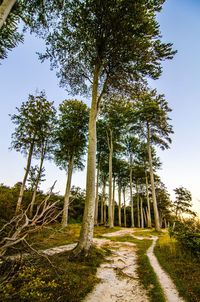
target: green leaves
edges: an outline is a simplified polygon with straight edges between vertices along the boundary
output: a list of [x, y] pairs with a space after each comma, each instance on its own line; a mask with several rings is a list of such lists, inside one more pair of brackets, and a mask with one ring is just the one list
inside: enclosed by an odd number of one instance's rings
[[56, 143], [55, 152], [55, 161], [61, 168], [66, 169], [69, 160], [73, 155], [74, 159], [75, 168], [82, 169], [83, 166], [82, 161], [82, 156], [85, 155], [87, 140], [87, 131], [88, 127], [89, 111], [86, 105], [82, 101], [74, 100], [65, 100], [60, 104], [59, 108], [59, 112], [55, 134], [55, 145]]

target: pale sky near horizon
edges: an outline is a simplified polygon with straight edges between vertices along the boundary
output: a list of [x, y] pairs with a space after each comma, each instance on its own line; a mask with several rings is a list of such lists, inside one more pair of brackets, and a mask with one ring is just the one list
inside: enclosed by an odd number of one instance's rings
[[[198, 135], [200, 132], [200, 79], [200, 0], [167, 0], [158, 18], [160, 24], [163, 41], [173, 43], [175, 48], [178, 52], [173, 60], [164, 62], [163, 65], [163, 74], [159, 80], [155, 81], [151, 81], [151, 87], [158, 89], [159, 93], [164, 93], [173, 111], [170, 115], [175, 134], [173, 135], [171, 149], [166, 151], [159, 151], [159, 155], [163, 164], [162, 169], [159, 174], [171, 194], [176, 187], [183, 186], [192, 192], [194, 209], [200, 213], [200, 166], [200, 141]], [[22, 179], [24, 171], [25, 161], [21, 154], [8, 150], [11, 140], [11, 134], [14, 128], [8, 115], [15, 113], [15, 107], [20, 107], [22, 101], [26, 101], [29, 93], [34, 93], [36, 89], [41, 90], [45, 90], [49, 99], [55, 102], [56, 108], [61, 101], [69, 97], [63, 88], [58, 87], [58, 80], [56, 76], [56, 71], [50, 71], [49, 62], [40, 63], [35, 51], [40, 51], [42, 46], [42, 42], [36, 38], [27, 34], [24, 43], [17, 47], [8, 54], [8, 58], [2, 61], [0, 67], [1, 96], [0, 107], [1, 116], [0, 123], [0, 182], [11, 186]], [[65, 177], [65, 172], [61, 171], [52, 163], [46, 163], [46, 178], [47, 180], [43, 186], [45, 190], [51, 186], [57, 178], [56, 191], [64, 192], [66, 178]], [[84, 172], [73, 174], [72, 184], [85, 188]]]

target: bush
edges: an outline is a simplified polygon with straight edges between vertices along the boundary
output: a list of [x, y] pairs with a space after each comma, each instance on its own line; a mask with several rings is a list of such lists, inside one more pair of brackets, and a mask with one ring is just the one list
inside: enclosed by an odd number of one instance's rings
[[176, 221], [173, 227], [171, 227], [169, 231], [170, 235], [171, 236], [175, 237], [180, 244], [185, 247], [189, 249], [192, 253], [197, 255], [200, 256], [200, 222], [194, 219], [189, 219], [191, 220], [180, 221]]

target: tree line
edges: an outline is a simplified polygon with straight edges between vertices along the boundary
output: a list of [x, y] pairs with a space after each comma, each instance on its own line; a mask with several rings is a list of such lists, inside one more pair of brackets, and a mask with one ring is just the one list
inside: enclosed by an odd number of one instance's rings
[[[155, 145], [163, 149], [168, 148], [171, 141], [170, 135], [172, 131], [168, 115], [170, 110], [164, 96], [157, 93], [156, 89], [150, 89], [147, 84], [147, 78], [158, 79], [162, 72], [161, 64], [163, 60], [172, 59], [175, 54], [171, 43], [163, 43], [156, 15], [161, 11], [164, 0], [151, 1], [147, 0], [111, 0], [107, 1], [99, 0], [82, 1], [74, 0], [31, 1], [22, 0], [16, 1], [9, 1], [3, 0], [0, 5], [0, 24], [1, 36], [0, 53], [2, 58], [7, 57], [7, 52], [23, 40], [23, 33], [19, 32], [18, 20], [23, 21], [24, 26], [44, 40], [46, 44], [46, 50], [38, 56], [41, 61], [49, 60], [52, 69], [56, 69], [61, 86], [72, 94], [90, 95], [91, 105], [89, 110], [85, 108], [87, 115], [80, 130], [80, 137], [73, 138], [74, 131], [66, 132], [67, 119], [71, 117], [72, 127], [82, 122], [82, 113], [73, 121], [73, 109], [67, 108], [70, 101], [63, 102], [60, 106], [58, 121], [54, 121], [55, 113], [53, 105], [45, 100], [44, 93], [37, 96], [29, 96], [29, 102], [38, 106], [35, 128], [31, 128], [28, 138], [24, 134], [24, 125], [29, 125], [34, 108], [27, 112], [26, 103], [18, 110], [18, 114], [12, 116], [12, 120], [16, 125], [16, 130], [13, 136], [12, 147], [27, 156], [27, 164], [17, 204], [16, 211], [20, 209], [22, 202], [24, 187], [30, 169], [35, 178], [34, 185], [36, 193], [43, 170], [43, 162], [46, 157], [53, 155], [57, 164], [68, 171], [63, 216], [63, 224], [67, 222], [69, 198], [69, 192], [73, 167], [81, 168], [82, 164], [81, 158], [86, 150], [87, 144], [87, 170], [85, 207], [80, 238], [74, 253], [88, 253], [92, 242], [94, 223], [98, 223], [98, 214], [99, 184], [102, 184], [103, 191], [101, 196], [105, 195], [105, 187], [107, 183], [109, 188], [108, 207], [108, 214], [106, 220], [111, 228], [114, 223], [114, 200], [116, 185], [118, 189], [118, 204], [121, 205], [122, 194], [126, 204], [127, 187], [129, 191], [129, 202], [131, 210], [131, 226], [138, 224], [143, 225], [145, 218], [149, 227], [153, 217], [156, 230], [160, 229], [163, 214], [161, 210], [162, 206], [158, 207], [157, 192], [160, 181], [155, 172], [160, 164], [156, 154]], [[40, 161], [38, 167], [31, 168], [31, 157], [37, 157]], [[24, 111], [27, 116], [20, 126], [20, 113]], [[35, 199], [34, 193], [31, 203], [32, 212]], [[48, 139], [48, 133], [55, 133], [53, 141], [50, 134]], [[119, 209], [118, 216], [120, 225], [121, 214]], [[133, 201], [137, 191], [137, 202]], [[40, 111], [45, 113], [40, 117]], [[71, 100], [73, 104], [79, 104]], [[137, 211], [134, 210], [137, 203]], [[86, 131], [87, 120], [89, 119]]]

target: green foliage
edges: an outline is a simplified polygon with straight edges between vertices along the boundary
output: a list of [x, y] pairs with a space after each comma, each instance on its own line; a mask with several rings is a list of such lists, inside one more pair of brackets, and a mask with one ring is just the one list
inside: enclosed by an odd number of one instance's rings
[[175, 237], [179, 243], [180, 243], [183, 248], [187, 248], [189, 250], [194, 254], [199, 256], [200, 258], [200, 222], [194, 219], [189, 219], [191, 220], [180, 221], [176, 221], [169, 231], [171, 236]]
[[[103, 250], [92, 248], [87, 258], [79, 257], [79, 259], [69, 259], [70, 252], [52, 256], [50, 257], [51, 265], [45, 258], [31, 257], [25, 262], [22, 263], [22, 265], [18, 265], [12, 262], [5, 262], [1, 264], [0, 291], [0, 300], [5, 302], [14, 301], [30, 301], [39, 302], [54, 301], [77, 302], [82, 300], [86, 295], [94, 287], [98, 280], [95, 276], [97, 267], [99, 266], [104, 259], [106, 252]], [[12, 276], [10, 273], [12, 270]]]
[[22, 153], [27, 154], [31, 144], [34, 144], [34, 153], [37, 157], [39, 151], [45, 142], [47, 143], [46, 149], [51, 147], [48, 145], [50, 137], [51, 137], [54, 125], [55, 110], [52, 102], [49, 102], [46, 98], [45, 94], [42, 90], [37, 96], [29, 95], [28, 101], [22, 103], [21, 107], [17, 108], [17, 114], [10, 115], [12, 122], [16, 125], [14, 133], [12, 135], [12, 140], [11, 147], [17, 151]]
[[85, 155], [87, 140], [87, 133], [89, 114], [89, 110], [86, 105], [82, 101], [74, 100], [65, 100], [60, 104], [59, 109], [59, 114], [56, 127], [55, 134], [55, 160], [58, 165], [59, 166], [64, 169], [67, 169], [67, 164], [72, 156], [74, 158], [74, 167], [78, 169], [83, 168], [83, 156]]
[[101, 70], [99, 79], [101, 88], [105, 82], [117, 89], [125, 87], [127, 82], [132, 83], [134, 80], [142, 75], [149, 75], [155, 79], [160, 75], [161, 71], [160, 61], [172, 58], [174, 54], [171, 43], [162, 43], [158, 37], [160, 37], [159, 27], [155, 17], [157, 12], [161, 10], [163, 0], [153, 1], [143, 0], [142, 2], [138, 0], [96, 1], [97, 0], [83, 1], [71, 0], [64, 3], [62, 9], [59, 9], [58, 14], [54, 19], [50, 21], [51, 27], [50, 33], [44, 32], [44, 36], [46, 40], [46, 53], [40, 56], [41, 60], [50, 59], [52, 68], [56, 68], [59, 70], [58, 75], [61, 79], [60, 83], [66, 88], [66, 84], [74, 94], [91, 91], [91, 84], [93, 75], [94, 67], [98, 66]]
[[187, 190], [187, 189], [183, 187], [181, 187], [174, 189], [174, 190], [176, 197], [176, 199], [173, 204], [173, 207], [176, 218], [180, 217], [182, 213], [188, 214], [192, 214], [190, 215], [196, 216], [195, 211], [194, 213], [191, 209], [192, 205], [192, 197], [191, 192]]

